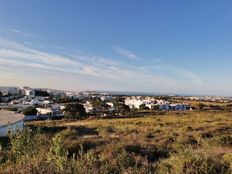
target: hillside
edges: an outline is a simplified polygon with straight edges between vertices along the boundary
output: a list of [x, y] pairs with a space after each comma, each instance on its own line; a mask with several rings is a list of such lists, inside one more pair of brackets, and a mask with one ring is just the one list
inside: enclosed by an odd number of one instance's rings
[[206, 174], [231, 174], [232, 164], [232, 118], [230, 112], [189, 111], [187, 112], [168, 112], [161, 115], [150, 115], [145, 117], [139, 118], [107, 119], [91, 119], [76, 121], [63, 121], [29, 122], [24, 132], [8, 139], [1, 139], [2, 148], [0, 160], [1, 164], [0, 173], [138, 173], [183, 174], [203, 173]]

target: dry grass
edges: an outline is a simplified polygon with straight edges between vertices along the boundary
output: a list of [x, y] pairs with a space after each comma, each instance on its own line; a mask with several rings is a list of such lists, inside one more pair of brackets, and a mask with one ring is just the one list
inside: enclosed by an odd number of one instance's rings
[[[82, 145], [84, 153], [93, 153], [97, 159], [94, 163], [94, 170], [98, 173], [126, 173], [144, 173], [148, 172], [153, 173], [212, 173], [230, 173], [229, 164], [223, 160], [223, 156], [227, 155], [232, 153], [232, 115], [228, 112], [200, 112], [191, 111], [187, 112], [168, 112], [163, 115], [151, 115], [141, 118], [105, 119], [89, 119], [71, 122], [63, 121], [35, 122], [28, 123], [27, 126], [37, 130], [37, 134], [42, 135], [48, 147], [51, 137], [58, 133], [64, 137], [64, 147], [69, 151], [69, 156], [79, 153]], [[15, 165], [9, 162], [2, 170], [8, 171]], [[196, 166], [189, 166], [191, 171], [185, 168], [196, 161]], [[213, 165], [208, 168], [201, 165]], [[44, 146], [42, 151], [46, 151], [46, 146]], [[84, 174], [87, 170], [79, 172]], [[120, 167], [120, 171], [115, 169]]]

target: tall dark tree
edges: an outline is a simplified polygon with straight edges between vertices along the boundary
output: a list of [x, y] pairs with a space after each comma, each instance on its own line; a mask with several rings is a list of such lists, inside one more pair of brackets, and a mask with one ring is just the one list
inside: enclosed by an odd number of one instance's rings
[[140, 110], [149, 110], [149, 106], [148, 108], [145, 104], [141, 104], [139, 107]]
[[24, 115], [36, 115], [37, 113], [37, 111], [35, 107], [30, 107], [26, 108], [23, 112]]
[[116, 97], [113, 102], [115, 110], [117, 115], [124, 115], [130, 113], [130, 111], [131, 111], [129, 106], [124, 104], [126, 103], [125, 102], [123, 97]]
[[118, 109], [118, 113], [121, 115], [125, 115], [130, 113], [131, 111], [130, 107], [127, 105], [123, 104], [119, 104]]
[[78, 103], [68, 103], [70, 104], [66, 104], [65, 107], [65, 118], [70, 119], [78, 119], [85, 118], [87, 116], [86, 111], [83, 105]]
[[158, 105], [153, 105], [152, 108], [152, 110], [160, 110], [160, 106]]
[[91, 101], [91, 103], [93, 107], [95, 112], [101, 114], [108, 111], [110, 107], [106, 102], [101, 100], [100, 98], [93, 98]]
[[35, 96], [48, 97], [51, 95], [46, 91], [35, 90]]

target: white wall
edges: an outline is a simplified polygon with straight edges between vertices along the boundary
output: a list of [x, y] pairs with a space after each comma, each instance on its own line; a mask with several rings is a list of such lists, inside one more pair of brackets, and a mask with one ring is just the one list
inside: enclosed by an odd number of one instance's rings
[[5, 136], [7, 136], [9, 131], [10, 130], [14, 132], [15, 133], [17, 131], [22, 131], [24, 126], [24, 122], [25, 121], [21, 120], [15, 123], [10, 124], [8, 125], [0, 126], [0, 137]]

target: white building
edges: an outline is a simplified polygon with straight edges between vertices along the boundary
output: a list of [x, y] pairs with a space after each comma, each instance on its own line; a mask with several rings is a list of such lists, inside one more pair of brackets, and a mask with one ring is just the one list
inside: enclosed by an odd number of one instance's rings
[[49, 117], [47, 118], [52, 117], [63, 117], [64, 115], [62, 110], [60, 106], [52, 106], [54, 107], [44, 108], [36, 108], [37, 112], [37, 115], [43, 117]]
[[16, 114], [16, 113], [4, 110], [0, 110], [0, 137], [7, 136], [9, 132], [10, 132], [14, 133], [18, 131], [22, 131], [24, 127], [24, 115], [22, 114]]
[[33, 97], [35, 97], [35, 91], [31, 89], [25, 89], [24, 91], [26, 96]]
[[113, 98], [114, 97], [109, 95], [105, 95], [100, 97], [102, 101], [111, 101]]
[[3, 96], [6, 95], [10, 95], [8, 94], [13, 95], [19, 95], [20, 93], [20, 89], [16, 87], [3, 87], [1, 88], [0, 89], [1, 93], [2, 91]]
[[141, 97], [129, 97], [125, 99], [125, 104], [129, 106], [131, 108], [135, 108], [139, 109], [140, 107], [140, 105], [145, 104], [145, 106], [151, 109], [155, 106], [156, 106], [161, 110], [165, 110], [167, 111], [172, 110], [176, 110], [183, 111], [191, 108], [187, 105], [183, 103], [171, 103], [167, 101], [163, 100], [156, 100], [153, 98], [146, 98], [142, 99]]
[[84, 107], [86, 111], [86, 113], [89, 113], [93, 111], [93, 107], [91, 103], [88, 101], [84, 104]]
[[111, 106], [110, 107], [109, 111], [115, 111], [114, 105], [113, 102], [107, 102], [107, 105]]
[[151, 109], [153, 105], [153, 101], [149, 100], [145, 99], [147, 100], [143, 99], [145, 100], [134, 98], [128, 98], [125, 100], [125, 104], [129, 106], [131, 108], [135, 108], [139, 109], [140, 107], [140, 105], [145, 104], [145, 106]]

